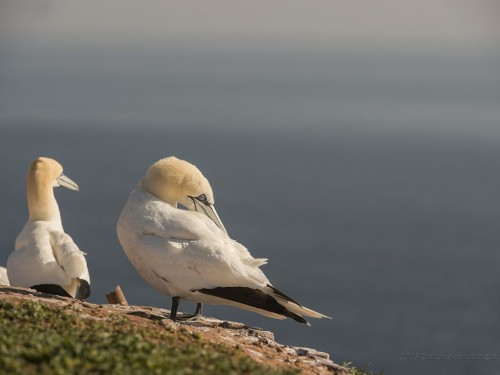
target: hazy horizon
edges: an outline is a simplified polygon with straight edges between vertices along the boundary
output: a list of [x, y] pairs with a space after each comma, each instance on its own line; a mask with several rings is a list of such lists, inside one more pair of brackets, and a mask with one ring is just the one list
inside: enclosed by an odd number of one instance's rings
[[236, 2], [229, 0], [195, 1], [184, 2], [151, 0], [139, 3], [132, 0], [87, 1], [83, 2], [52, 0], [4, 0], [0, 5], [0, 35], [11, 37], [21, 36], [28, 37], [36, 36], [48, 39], [64, 36], [68, 37], [98, 39], [107, 37], [127, 41], [136, 38], [183, 42], [201, 40], [235, 43], [264, 43], [270, 41], [297, 44], [328, 44], [342, 48], [349, 45], [384, 47], [424, 46], [442, 48], [451, 47], [464, 48], [481, 46], [494, 49], [500, 46], [500, 6], [495, 0], [480, 0], [472, 2], [465, 0], [423, 0], [418, 2], [391, 0], [382, 0], [377, 2], [316, 0], [305, 2], [299, 0], [283, 1], [245, 0]]
[[331, 50], [267, 49], [261, 44], [254, 47], [227, 44], [203, 47], [199, 44], [156, 43], [152, 41], [146, 44], [85, 41], [74, 43], [57, 39], [38, 41], [22, 39], [4, 46], [8, 52], [0, 60], [0, 119], [2, 126], [38, 123], [69, 128], [84, 125], [153, 128], [167, 127], [226, 130], [246, 132], [286, 131], [316, 134], [334, 134], [338, 132], [377, 134], [424, 135], [440, 137], [499, 137], [500, 52], [485, 54], [414, 54], [353, 50]]

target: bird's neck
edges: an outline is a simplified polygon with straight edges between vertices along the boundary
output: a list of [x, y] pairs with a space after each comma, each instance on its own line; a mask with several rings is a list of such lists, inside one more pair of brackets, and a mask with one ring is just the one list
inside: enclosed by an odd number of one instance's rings
[[54, 195], [53, 188], [50, 184], [44, 183], [40, 183], [40, 181], [34, 181], [36, 178], [28, 178], [27, 191], [27, 197], [29, 213], [29, 217], [31, 221], [56, 221], [60, 223], [61, 221], [60, 213], [58, 205]]

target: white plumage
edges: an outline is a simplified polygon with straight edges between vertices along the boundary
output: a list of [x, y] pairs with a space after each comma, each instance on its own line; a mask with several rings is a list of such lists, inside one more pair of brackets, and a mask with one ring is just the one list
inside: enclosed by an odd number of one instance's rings
[[30, 215], [29, 219], [16, 239], [15, 250], [9, 257], [7, 263], [7, 271], [11, 285], [32, 288], [42, 292], [68, 296], [81, 299], [87, 298], [90, 294], [90, 280], [85, 255], [77, 246], [69, 235], [65, 233], [62, 224], [59, 209], [53, 193], [53, 187], [63, 186], [73, 190], [78, 190], [77, 184], [63, 174], [62, 166], [53, 159], [45, 158], [37, 158], [31, 165], [28, 172], [27, 187], [28, 206]]
[[[303, 316], [321, 318], [326, 316], [302, 306], [273, 287], [259, 267], [266, 263], [267, 259], [255, 259], [244, 246], [229, 238], [213, 206], [213, 193], [208, 181], [194, 165], [170, 156], [161, 160], [151, 166], [139, 185], [132, 192], [118, 220], [117, 231], [120, 242], [130, 261], [145, 280], [158, 290], [174, 298], [172, 312], [174, 320], [179, 298], [193, 301], [198, 303], [225, 304], [257, 312], [266, 316], [279, 319], [290, 317], [302, 323], [307, 323]], [[188, 211], [177, 208], [178, 203], [182, 204]]]
[[10, 285], [9, 278], [8, 280], [7, 270], [5, 267], [1, 267], [0, 265], [0, 285]]

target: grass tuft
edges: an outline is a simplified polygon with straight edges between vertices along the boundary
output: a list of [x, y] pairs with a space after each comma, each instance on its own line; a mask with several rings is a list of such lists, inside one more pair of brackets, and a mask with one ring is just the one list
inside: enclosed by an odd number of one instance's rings
[[379, 373], [375, 373], [368, 369], [368, 366], [364, 367], [366, 368], [361, 368], [353, 367], [351, 362], [347, 362], [349, 363], [344, 363], [342, 366], [346, 367], [349, 371], [349, 375], [383, 375], [383, 371], [382, 369]]

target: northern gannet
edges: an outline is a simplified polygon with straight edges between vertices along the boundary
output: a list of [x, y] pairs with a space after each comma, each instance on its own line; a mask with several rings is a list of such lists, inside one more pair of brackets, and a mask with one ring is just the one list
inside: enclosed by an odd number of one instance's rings
[[64, 231], [58, 206], [54, 196], [53, 187], [62, 186], [78, 192], [79, 188], [76, 183], [63, 174], [63, 167], [56, 161], [50, 158], [40, 157], [33, 161], [28, 171], [27, 182], [27, 197], [29, 213], [29, 219], [15, 241], [15, 250], [9, 257], [7, 263], [8, 276], [12, 286], [17, 286], [31, 288], [41, 292], [82, 299], [89, 297], [90, 293], [90, 279], [84, 254]]
[[[229, 305], [256, 312], [268, 317], [279, 319], [291, 318], [301, 323], [308, 324], [304, 317], [323, 318], [327, 316], [302, 306], [291, 298], [273, 287], [259, 267], [267, 263], [267, 259], [254, 259], [246, 248], [229, 237], [214, 207], [214, 196], [209, 182], [194, 165], [174, 157], [166, 157], [150, 166], [145, 176], [131, 193], [120, 215], [117, 225], [118, 238], [127, 256], [140, 275], [156, 289], [172, 297], [171, 319], [175, 320], [180, 299], [198, 302], [197, 310], [194, 316], [201, 316], [201, 303]], [[188, 210], [176, 208], [179, 203]]]
[[8, 277], [6, 268], [0, 266], [0, 285], [10, 285]]

